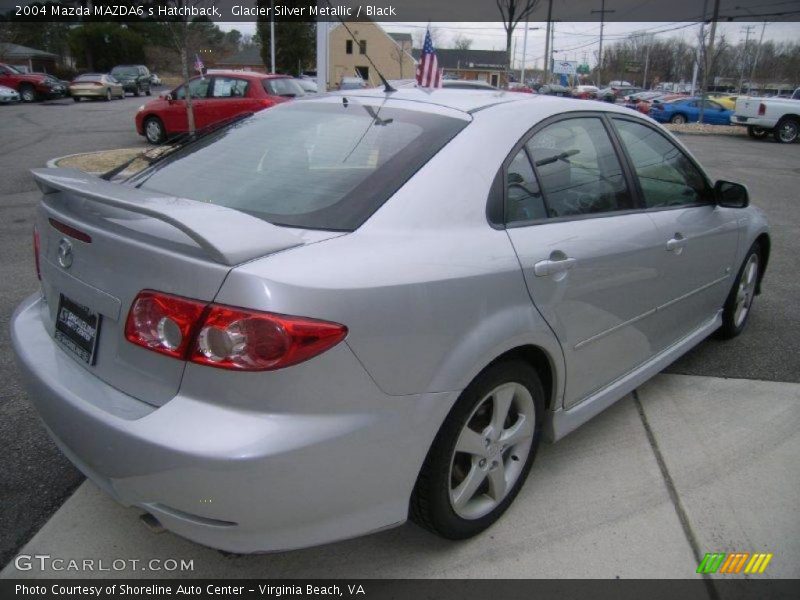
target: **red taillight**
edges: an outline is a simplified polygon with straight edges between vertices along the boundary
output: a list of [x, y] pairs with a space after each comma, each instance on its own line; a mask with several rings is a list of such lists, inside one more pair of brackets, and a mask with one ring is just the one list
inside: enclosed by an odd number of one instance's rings
[[39, 280], [41, 280], [40, 263], [40, 238], [38, 230], [34, 224], [33, 233], [33, 239], [34, 253], [36, 273]]
[[764, 116], [766, 112], [766, 106], [764, 103], [760, 103], [759, 106], [758, 111], [758, 115], [760, 116]]
[[193, 331], [206, 308], [206, 303], [149, 290], [145, 290], [139, 293], [131, 306], [125, 328], [125, 338], [135, 344], [160, 353], [184, 360], [193, 338]]
[[348, 334], [345, 326], [320, 320], [256, 311], [221, 305], [206, 303], [152, 291], [146, 290], [138, 295], [131, 308], [126, 325], [126, 338], [133, 343], [164, 354], [196, 363], [226, 369], [246, 371], [275, 370], [303, 362], [337, 345]]

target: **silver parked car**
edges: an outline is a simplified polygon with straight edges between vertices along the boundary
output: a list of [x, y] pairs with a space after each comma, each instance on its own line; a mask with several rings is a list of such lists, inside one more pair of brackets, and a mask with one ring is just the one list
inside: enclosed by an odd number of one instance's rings
[[764, 215], [748, 204], [747, 189], [733, 182], [712, 182], [690, 153], [658, 124], [621, 106], [516, 93], [405, 89], [389, 94], [374, 90], [326, 95], [281, 105], [201, 137], [119, 184], [65, 168], [32, 171], [44, 195], [37, 211], [34, 242], [42, 289], [19, 306], [11, 323], [14, 348], [32, 400], [56, 443], [86, 475], [120, 502], [145, 510], [173, 532], [210, 546], [237, 552], [284, 550], [352, 537], [412, 520], [453, 540], [480, 533], [502, 515], [522, 487], [541, 439], [557, 440], [609, 406], [716, 330], [730, 338], [745, 327], [769, 257], [770, 241]]

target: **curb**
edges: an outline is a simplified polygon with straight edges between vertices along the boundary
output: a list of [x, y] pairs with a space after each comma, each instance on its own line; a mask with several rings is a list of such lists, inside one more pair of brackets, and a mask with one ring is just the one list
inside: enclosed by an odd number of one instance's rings
[[[50, 159], [46, 163], [46, 168], [59, 168], [57, 163], [62, 160], [74, 157], [101, 154], [111, 151], [126, 150], [139, 150], [136, 148], [116, 148], [114, 149], [89, 152], [83, 152], [70, 154]], [[104, 171], [85, 171], [88, 173], [93, 175], [102, 174]]]

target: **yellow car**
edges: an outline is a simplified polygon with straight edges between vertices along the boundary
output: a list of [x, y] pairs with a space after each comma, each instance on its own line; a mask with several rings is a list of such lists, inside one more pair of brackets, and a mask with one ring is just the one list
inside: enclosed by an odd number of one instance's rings
[[72, 81], [69, 87], [70, 94], [75, 102], [79, 102], [81, 98], [96, 99], [102, 99], [109, 101], [115, 98], [124, 98], [125, 94], [123, 86], [117, 80], [110, 76], [105, 74], [85, 74], [77, 77]]
[[740, 96], [736, 94], [730, 95], [732, 94], [719, 93], [721, 94], [708, 94], [708, 97], [712, 99], [716, 102], [723, 106], [726, 110], [735, 110], [736, 99]]

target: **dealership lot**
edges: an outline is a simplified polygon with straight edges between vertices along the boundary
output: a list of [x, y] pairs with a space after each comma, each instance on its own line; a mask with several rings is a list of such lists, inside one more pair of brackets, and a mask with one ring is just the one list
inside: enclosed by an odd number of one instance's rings
[[[548, 575], [524, 571], [555, 560], [553, 568], [582, 547], [588, 576], [635, 575], [621, 562], [614, 573], [601, 571], [606, 554], [636, 555], [658, 538], [674, 553], [664, 562], [665, 576], [683, 576], [700, 551], [765, 549], [783, 554], [770, 573], [794, 575], [800, 553], [790, 540], [800, 539], [792, 510], [797, 503], [797, 386], [750, 381], [797, 382], [800, 377], [800, 360], [794, 351], [798, 330], [796, 274], [790, 259], [800, 250], [795, 200], [800, 147], [722, 137], [684, 137], [713, 176], [746, 182], [756, 203], [765, 208], [773, 226], [773, 248], [770, 268], [749, 329], [741, 338], [724, 344], [710, 339], [669, 370], [703, 378], [664, 377], [640, 390], [638, 401], [630, 398], [556, 446], [546, 449], [511, 516], [479, 539], [456, 546], [434, 539], [409, 525], [368, 539], [269, 559], [228, 559], [167, 535], [155, 538], [137, 523], [135, 511], [120, 509], [86, 483], [30, 544], [35, 552], [73, 552], [80, 546], [82, 556], [148, 557], [159, 552], [177, 556], [198, 556], [198, 563], [217, 576], [234, 564], [243, 569], [267, 569], [272, 576], [303, 574], [323, 560], [343, 566], [338, 556], [366, 557], [379, 552], [385, 559], [385, 575], [433, 574], [432, 567], [446, 574], [465, 575], [475, 552], [487, 554], [486, 569], [502, 558], [511, 565], [503, 574], [510, 576]], [[0, 184], [2, 220], [3, 290], [0, 299], [0, 341], [8, 348], [8, 320], [13, 307], [36, 287], [30, 247], [31, 209], [38, 197], [27, 170], [61, 154], [107, 148], [145, 146], [132, 129], [132, 116], [142, 99], [128, 98], [122, 102], [73, 104], [71, 100], [2, 108], [0, 130], [7, 143], [0, 167], [7, 175]], [[0, 394], [0, 428], [10, 447], [0, 463], [0, 482], [10, 497], [0, 516], [0, 530], [14, 534], [2, 540], [0, 564], [7, 561], [81, 479], [56, 451], [36, 421], [21, 389], [8, 351], [0, 354], [0, 368], [8, 384]], [[774, 509], [752, 518], [750, 505], [765, 492]], [[746, 380], [729, 382], [707, 377], [733, 377]], [[367, 571], [327, 573], [356, 576]], [[742, 497], [745, 508], [728, 501]], [[561, 522], [545, 509], [564, 515]], [[688, 456], [697, 456], [697, 464], [688, 463]]]

